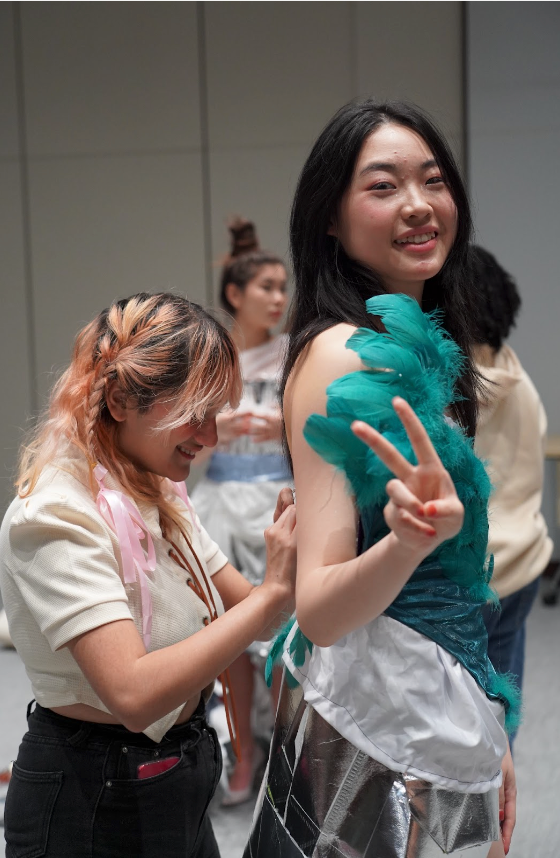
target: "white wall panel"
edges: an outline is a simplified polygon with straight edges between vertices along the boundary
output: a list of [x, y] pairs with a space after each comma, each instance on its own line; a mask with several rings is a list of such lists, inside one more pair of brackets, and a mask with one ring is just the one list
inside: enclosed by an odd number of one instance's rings
[[15, 60], [13, 22], [13, 3], [0, 3], [0, 143], [0, 159], [17, 157], [18, 151], [17, 97], [16, 93]]
[[557, 255], [557, 202], [560, 197], [560, 175], [558, 168], [560, 145], [560, 53], [557, 46], [560, 29], [560, 7], [557, 3], [523, 2], [508, 5], [508, 14], [503, 16], [503, 3], [469, 3], [470, 170], [478, 238], [516, 278], [523, 300], [523, 307], [512, 342], [540, 392], [548, 413], [550, 432], [560, 434], [560, 383], [557, 376], [560, 363], [560, 339], [557, 332], [560, 315], [559, 269]]
[[[217, 260], [229, 251], [229, 234], [227, 230], [227, 221], [230, 216], [239, 213], [256, 221], [261, 246], [278, 254], [287, 260], [288, 244], [289, 211], [298, 177], [304, 160], [308, 153], [307, 146], [259, 149], [238, 149], [212, 153], [212, 229], [215, 240], [215, 255]], [[215, 274], [219, 276], [219, 265]]]
[[[478, 242], [495, 254], [499, 261], [516, 278], [523, 304], [511, 342], [539, 391], [548, 415], [550, 434], [560, 434], [560, 338], [558, 332], [560, 313], [560, 280], [557, 249], [557, 202], [560, 197], [560, 175], [558, 168], [560, 145], [560, 53], [557, 46], [560, 29], [560, 7], [558, 3], [524, 2], [508, 4], [506, 16], [503, 2], [468, 3], [469, 131], [470, 172]], [[555, 546], [555, 557], [560, 554], [560, 529], [557, 525], [555, 497], [552, 488], [556, 483], [554, 465], [548, 463], [543, 509]]]
[[0, 423], [0, 516], [14, 494], [12, 479], [15, 471], [17, 451], [22, 440], [22, 433], [31, 411], [27, 316], [24, 276], [24, 260], [19, 164], [0, 162], [0, 250], [1, 268], [0, 279], [1, 301], [0, 324], [0, 400], [2, 404], [2, 419]]
[[0, 516], [14, 494], [13, 483], [18, 449], [22, 439], [22, 433], [31, 410], [29, 352], [25, 277], [21, 184], [20, 170], [13, 14], [13, 4], [3, 3], [0, 7], [0, 256], [0, 400], [2, 404], [2, 419], [0, 423]]
[[352, 95], [350, 51], [351, 45], [351, 28], [348, 4], [341, 2], [318, 3], [310, 2], [214, 2], [205, 4], [207, 46], [210, 149], [216, 150], [244, 147], [260, 147], [310, 143], [333, 111]]
[[459, 159], [462, 158], [463, 106], [462, 91], [462, 4], [458, 2], [363, 2], [352, 4], [356, 20], [356, 41], [357, 95], [412, 101], [431, 113], [449, 139]]
[[198, 59], [195, 3], [139, 2], [45, 3], [29, 2], [22, 5], [26, 94], [30, 155], [56, 155], [157, 150], [199, 146]]
[[[287, 255], [289, 208], [298, 176], [311, 144], [335, 110], [352, 97], [352, 20], [347, 3], [218, 2], [205, 4], [208, 82], [208, 99], [212, 233], [212, 254], [216, 260], [226, 252], [228, 239], [225, 223], [231, 214], [240, 213], [256, 222], [262, 245], [282, 255]], [[219, 274], [218, 266], [213, 273], [216, 282]]]
[[174, 290], [202, 301], [204, 294], [204, 268], [202, 250], [200, 155], [195, 154], [116, 158], [72, 159], [32, 162], [30, 175], [32, 230], [36, 312], [40, 325], [37, 334], [37, 360], [41, 374], [38, 387], [44, 392], [51, 383], [50, 370], [67, 363], [72, 339], [77, 330], [112, 300], [139, 291]]

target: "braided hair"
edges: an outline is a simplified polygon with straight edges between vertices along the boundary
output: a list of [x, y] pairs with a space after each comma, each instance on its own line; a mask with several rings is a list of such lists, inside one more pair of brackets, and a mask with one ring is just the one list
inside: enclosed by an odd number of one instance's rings
[[[53, 389], [47, 414], [34, 430], [29, 444], [22, 448], [17, 486], [22, 497], [31, 493], [43, 468], [64, 452], [64, 445], [73, 445], [83, 453], [92, 467], [99, 462], [118, 480], [126, 493], [136, 501], [148, 501], [158, 506], [162, 526], [170, 530], [179, 522], [173, 506], [162, 491], [162, 478], [133, 464], [119, 449], [116, 424], [107, 405], [108, 387], [116, 382], [127, 404], [145, 413], [156, 403], [164, 401], [169, 407], [165, 418], [157, 428], [163, 432], [194, 422], [202, 422], [208, 409], [230, 404], [236, 408], [241, 392], [241, 380], [236, 350], [226, 329], [198, 305], [171, 293], [140, 293], [113, 303], [78, 333], [74, 345], [72, 361]], [[92, 492], [97, 491], [91, 478]]]

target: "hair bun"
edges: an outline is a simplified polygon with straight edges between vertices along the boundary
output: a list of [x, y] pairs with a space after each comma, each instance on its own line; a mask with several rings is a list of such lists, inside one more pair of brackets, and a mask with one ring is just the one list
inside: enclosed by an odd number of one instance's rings
[[254, 224], [239, 215], [232, 219], [228, 225], [231, 237], [231, 242], [230, 259], [236, 258], [242, 255], [260, 250], [259, 243]]

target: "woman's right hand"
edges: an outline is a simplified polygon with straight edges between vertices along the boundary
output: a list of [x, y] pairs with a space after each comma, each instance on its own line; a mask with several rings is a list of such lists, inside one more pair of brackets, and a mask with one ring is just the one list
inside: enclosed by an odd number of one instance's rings
[[278, 504], [282, 503], [284, 509], [271, 526], [265, 530], [264, 535], [266, 547], [267, 559], [265, 576], [263, 584], [279, 587], [285, 591], [287, 600], [292, 600], [295, 592], [296, 568], [296, 507], [292, 502], [285, 505], [291, 490], [287, 489], [280, 493]]

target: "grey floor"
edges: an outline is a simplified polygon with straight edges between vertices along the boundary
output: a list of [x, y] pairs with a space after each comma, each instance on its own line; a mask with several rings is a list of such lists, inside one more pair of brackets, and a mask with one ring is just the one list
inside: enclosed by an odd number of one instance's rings
[[[518, 805], [518, 822], [509, 858], [560, 858], [560, 735], [558, 714], [560, 710], [560, 607], [543, 607], [539, 599], [529, 619], [525, 699], [525, 720], [518, 737], [516, 748], [516, 766], [519, 792]], [[1, 703], [0, 708], [0, 770], [16, 753], [19, 739], [25, 729], [25, 709], [30, 696], [28, 681], [18, 657], [12, 650], [0, 650]], [[223, 858], [241, 858], [251, 820], [252, 806], [247, 804], [235, 809], [212, 809], [213, 822]], [[0, 855], [4, 858], [3, 838]]]

